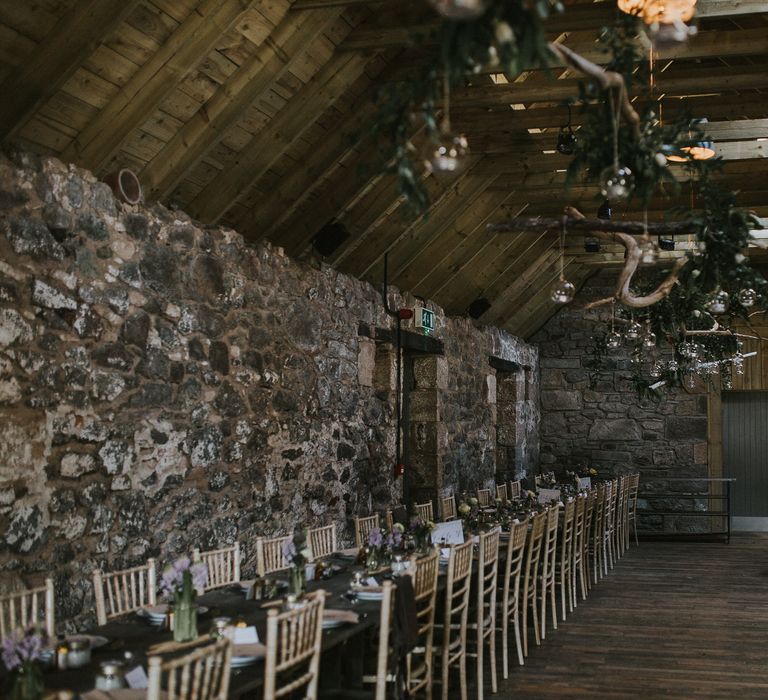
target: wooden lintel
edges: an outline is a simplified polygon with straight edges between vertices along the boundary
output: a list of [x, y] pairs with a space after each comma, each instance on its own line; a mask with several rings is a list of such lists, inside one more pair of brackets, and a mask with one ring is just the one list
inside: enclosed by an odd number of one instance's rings
[[500, 233], [550, 230], [560, 231], [564, 224], [567, 232], [582, 234], [586, 231], [600, 231], [608, 233], [622, 233], [640, 235], [647, 233], [651, 235], [680, 235], [693, 232], [691, 224], [687, 222], [672, 222], [668, 223], [631, 221], [596, 219], [582, 219], [570, 217], [519, 217], [495, 224], [489, 224], [485, 229], [491, 233]]

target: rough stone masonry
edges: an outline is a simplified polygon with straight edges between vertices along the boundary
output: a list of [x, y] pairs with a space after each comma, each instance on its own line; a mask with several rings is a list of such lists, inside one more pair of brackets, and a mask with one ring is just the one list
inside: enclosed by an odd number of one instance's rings
[[[323, 266], [319, 269], [294, 262], [268, 243], [250, 247], [235, 231], [201, 225], [160, 205], [130, 206], [117, 203], [108, 187], [85, 171], [11, 149], [0, 160], [0, 591], [35, 583], [51, 571], [56, 576], [58, 619], [87, 624], [92, 606], [90, 575], [96, 567], [112, 570], [141, 563], [153, 555], [161, 565], [196, 546], [205, 549], [240, 541], [246, 553], [246, 572], [253, 564], [255, 536], [334, 522], [348, 540], [351, 516], [382, 508], [397, 499], [401, 486], [391, 473], [395, 455], [393, 348], [358, 334], [361, 326], [391, 328], [378, 289]], [[535, 349], [496, 329], [478, 329], [466, 320], [448, 319], [431, 304], [437, 315], [436, 336], [444, 341], [445, 355], [415, 361], [415, 391], [423, 390], [422, 414], [413, 416], [405, 439], [419, 441], [436, 484], [447, 489], [473, 488], [493, 479], [495, 467], [495, 371], [482, 359], [492, 355], [525, 366], [530, 386], [517, 417], [520, 449], [516, 468], [522, 474], [538, 460], [538, 357]], [[414, 299], [393, 296], [394, 304], [413, 305]]]

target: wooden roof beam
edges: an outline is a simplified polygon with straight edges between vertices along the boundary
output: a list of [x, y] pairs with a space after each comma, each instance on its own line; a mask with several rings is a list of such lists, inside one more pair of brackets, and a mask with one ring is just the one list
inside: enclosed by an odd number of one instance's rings
[[4, 96], [0, 102], [0, 133], [5, 142], [11, 140], [37, 110], [66, 82], [77, 69], [134, 9], [139, 4], [139, 0], [86, 0], [76, 4], [53, 28], [40, 43], [33, 55], [26, 58], [18, 68], [13, 70], [0, 87], [0, 93]]
[[221, 141], [228, 129], [235, 125], [249, 107], [256, 102], [301, 59], [317, 38], [338, 20], [341, 10], [327, 10], [310, 15], [286, 15], [270, 36], [269, 41], [263, 42], [248, 61], [242, 64], [196, 113], [184, 124], [140, 173], [140, 179], [148, 192], [161, 199], [169, 195], [189, 170]]
[[97, 172], [107, 166], [134, 129], [142, 125], [185, 76], [201, 62], [237, 21], [241, 14], [252, 5], [257, 4], [256, 0], [203, 0], [167, 40], [131, 78], [65, 150], [61, 156], [63, 160], [77, 162]]

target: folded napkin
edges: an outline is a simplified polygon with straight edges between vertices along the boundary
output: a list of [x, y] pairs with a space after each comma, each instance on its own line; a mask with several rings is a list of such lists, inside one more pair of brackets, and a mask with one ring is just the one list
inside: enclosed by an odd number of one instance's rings
[[345, 622], [343, 623], [355, 624], [359, 622], [359, 615], [355, 612], [350, 610], [332, 609], [325, 608], [323, 615], [323, 619]]
[[358, 556], [359, 551], [357, 548], [349, 548], [337, 550], [334, 554], [344, 557]]
[[152, 606], [146, 606], [141, 609], [147, 614], [157, 615], [166, 614], [168, 611], [168, 604], [159, 604]]

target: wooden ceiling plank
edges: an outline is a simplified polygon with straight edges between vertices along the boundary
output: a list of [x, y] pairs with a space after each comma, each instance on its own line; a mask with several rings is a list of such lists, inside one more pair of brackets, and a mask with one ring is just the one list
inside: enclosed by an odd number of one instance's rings
[[38, 109], [68, 80], [95, 49], [125, 18], [137, 4], [139, 0], [85, 0], [61, 18], [19, 70], [9, 75], [0, 88], [3, 98], [0, 102], [0, 131], [5, 141], [10, 140]]
[[330, 24], [338, 19], [338, 12], [329, 11], [320, 16], [306, 17], [286, 16], [275, 30], [269, 41], [262, 44], [247, 64], [243, 64], [183, 126], [158, 155], [141, 173], [141, 178], [150, 193], [159, 198], [168, 196], [191, 167], [210, 150], [226, 131], [236, 123], [246, 108], [263, 97], [270, 86], [287, 72], [302, 53]]
[[203, 0], [150, 59], [145, 63], [110, 101], [97, 117], [62, 154], [63, 159], [80, 162], [97, 172], [107, 165], [133, 130], [144, 122], [187, 74], [202, 62], [225, 33], [232, 27], [239, 17], [255, 0]]
[[306, 85], [286, 106], [249, 144], [238, 156], [238, 160], [222, 174], [209, 183], [190, 205], [193, 215], [208, 223], [216, 222], [270, 167], [290, 145], [293, 140], [300, 137], [314, 122], [321, 113], [340, 98], [344, 92], [364, 71], [368, 57], [346, 54], [341, 56], [335, 56], [322, 68], [313, 81]]

